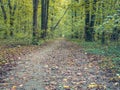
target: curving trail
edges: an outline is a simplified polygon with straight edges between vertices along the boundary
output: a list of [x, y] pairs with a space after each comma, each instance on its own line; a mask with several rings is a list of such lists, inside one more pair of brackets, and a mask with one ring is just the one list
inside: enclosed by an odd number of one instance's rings
[[87, 55], [80, 47], [70, 42], [63, 39], [59, 39], [52, 42], [45, 46], [38, 48], [39, 49], [33, 52], [34, 53], [29, 54], [24, 57], [20, 58], [19, 62], [16, 63], [18, 64], [17, 66], [13, 68], [13, 70], [9, 72], [9, 76], [7, 79], [8, 82], [4, 85], [3, 89], [1, 88], [0, 90], [10, 90], [11, 87], [12, 89], [13, 90], [120, 90], [119, 86], [115, 86], [113, 83], [108, 81], [109, 76], [107, 77], [106, 78], [106, 73], [101, 70], [98, 65], [98, 62], [101, 62], [100, 57], [92, 56]]

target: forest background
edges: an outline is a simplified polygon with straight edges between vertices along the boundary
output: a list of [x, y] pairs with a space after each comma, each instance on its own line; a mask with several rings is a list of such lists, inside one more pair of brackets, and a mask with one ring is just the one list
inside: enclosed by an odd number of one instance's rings
[[[120, 1], [118, 0], [0, 0], [0, 45], [3, 46], [13, 46], [15, 47], [19, 45], [29, 45], [33, 44], [36, 45], [40, 45], [45, 42], [45, 40], [57, 38], [62, 37], [69, 39], [71, 41], [75, 42], [84, 48], [87, 53], [102, 55], [106, 57], [105, 61], [102, 65], [102, 66], [114, 69], [117, 73], [120, 73], [120, 37]], [[2, 59], [2, 53], [0, 56]], [[1, 62], [3, 61], [1, 58]]]

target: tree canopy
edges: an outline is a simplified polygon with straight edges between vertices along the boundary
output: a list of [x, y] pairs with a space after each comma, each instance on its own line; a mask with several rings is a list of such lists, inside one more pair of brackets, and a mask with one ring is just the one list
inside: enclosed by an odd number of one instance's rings
[[[37, 39], [44, 38], [50, 38], [64, 36], [70, 38], [77, 38], [82, 39], [86, 41], [92, 41], [101, 40], [102, 43], [105, 43], [107, 41], [116, 41], [119, 39], [120, 29], [119, 30], [120, 24], [120, 18], [119, 20], [120, 14], [120, 1], [118, 0], [107, 0], [37, 0], [37, 3], [34, 3], [35, 0], [0, 0], [0, 21], [1, 19], [0, 26], [0, 32], [1, 36], [0, 38], [5, 38], [3, 39], [10, 38], [28, 38], [32, 40], [35, 35]], [[36, 21], [34, 21], [33, 14], [34, 16], [36, 12]], [[32, 34], [32, 31], [34, 34], [34, 31], [35, 31], [37, 35]], [[33, 25], [33, 22], [37, 22], [35, 23]], [[37, 30], [33, 30], [36, 29], [38, 29]]]

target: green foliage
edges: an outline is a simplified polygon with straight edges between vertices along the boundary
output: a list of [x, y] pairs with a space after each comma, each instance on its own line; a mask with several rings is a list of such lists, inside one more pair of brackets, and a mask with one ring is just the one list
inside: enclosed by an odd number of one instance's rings
[[90, 53], [88, 54], [93, 54], [105, 56], [106, 58], [107, 59], [103, 61], [102, 66], [103, 67], [104, 66], [108, 66], [106, 67], [111, 68], [115, 70], [117, 72], [115, 73], [120, 73], [120, 45], [119, 47], [116, 43], [116, 45], [113, 43], [112, 43], [108, 45], [103, 45], [98, 42], [87, 42], [74, 39], [70, 40], [72, 41], [83, 47], [85, 52]]
[[96, 32], [98, 32], [102, 33], [104, 31], [108, 33], [112, 33], [115, 26], [116, 27], [120, 27], [120, 21], [119, 14], [113, 14], [115, 15], [111, 15], [107, 16], [103, 23], [96, 28]]
[[45, 40], [41, 40], [41, 39], [35, 44], [40, 45], [41, 45], [45, 43]]
[[113, 70], [114, 68], [117, 72], [118, 73], [120, 74], [120, 57], [115, 57], [117, 58], [113, 58], [112, 61], [114, 65]]
[[9, 38], [11, 39], [0, 39], [0, 45], [5, 46], [10, 46], [23, 45], [30, 45], [32, 40], [30, 39], [32, 38], [23, 38], [19, 39], [13, 38]]

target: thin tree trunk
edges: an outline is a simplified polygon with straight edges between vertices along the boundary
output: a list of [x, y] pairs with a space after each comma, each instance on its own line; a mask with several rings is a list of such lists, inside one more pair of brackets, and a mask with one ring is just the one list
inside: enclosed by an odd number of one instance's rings
[[2, 11], [4, 19], [4, 20], [5, 25], [7, 21], [7, 17], [6, 13], [2, 0], [0, 0], [1, 6]]
[[[7, 24], [7, 15], [3, 4], [2, 0], [0, 0], [2, 12], [3, 13], [4, 23]], [[7, 30], [5, 30], [4, 35], [4, 39], [8, 38], [7, 37]]]
[[10, 15], [10, 36], [13, 36], [14, 34], [13, 30], [15, 29], [13, 29], [14, 23], [14, 17], [17, 5], [16, 7], [16, 4], [14, 4], [14, 7], [12, 7], [11, 2], [12, 1], [8, 0], [9, 11]]
[[89, 0], [85, 0], [85, 41], [91, 41], [91, 34], [89, 28], [89, 23], [90, 17], [89, 4]]
[[73, 18], [74, 18], [73, 12], [73, 8], [72, 7], [71, 12], [72, 18], [71, 16], [72, 20], [71, 26], [72, 28], [71, 29], [72, 33], [71, 38], [74, 38], [74, 22]]
[[53, 29], [54, 31], [59, 24], [64, 16], [67, 12], [68, 8], [67, 8], [64, 13], [63, 15], [58, 21], [54, 27]]
[[93, 11], [91, 16], [90, 27], [91, 36], [91, 40], [89, 41], [94, 41], [95, 40], [94, 37], [95, 32], [94, 29], [95, 20], [96, 14], [95, 16], [96, 8], [96, 4], [97, 0], [93, 0], [93, 10], [91, 11]]

